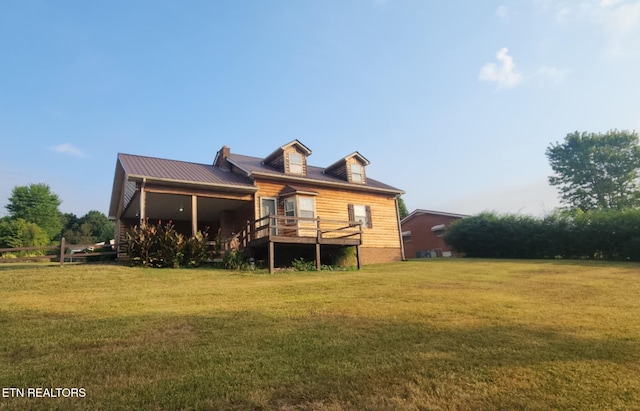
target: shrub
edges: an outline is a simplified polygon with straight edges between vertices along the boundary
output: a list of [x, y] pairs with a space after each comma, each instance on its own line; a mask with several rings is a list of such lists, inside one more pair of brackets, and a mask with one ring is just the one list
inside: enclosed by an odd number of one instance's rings
[[331, 261], [334, 268], [339, 267], [345, 268], [357, 265], [356, 252], [355, 247], [341, 247], [331, 252]]
[[231, 250], [224, 255], [223, 260], [223, 264], [225, 268], [235, 270], [243, 270], [248, 268], [247, 260], [243, 253], [239, 251], [235, 250]]
[[299, 258], [297, 259], [293, 259], [292, 263], [291, 263], [293, 268], [297, 271], [314, 271], [316, 270], [316, 266], [315, 262], [311, 261], [307, 261], [303, 258]]
[[586, 212], [560, 212], [538, 219], [529, 216], [511, 215], [498, 215], [494, 213], [483, 213], [457, 221], [450, 226], [444, 239], [452, 248], [471, 257], [508, 258], [577, 258], [640, 261], [640, 210], [629, 209], [627, 210], [597, 210]]
[[206, 238], [206, 233], [199, 233], [188, 239], [176, 231], [171, 221], [163, 226], [160, 220], [157, 225], [152, 225], [145, 221], [139, 226], [135, 226], [126, 233], [129, 257], [132, 264], [147, 267], [178, 267], [182, 265], [191, 267], [198, 266], [208, 258]]
[[200, 265], [208, 259], [209, 255], [206, 232], [199, 232], [195, 235], [185, 240], [182, 255], [182, 265], [189, 267], [196, 267]]

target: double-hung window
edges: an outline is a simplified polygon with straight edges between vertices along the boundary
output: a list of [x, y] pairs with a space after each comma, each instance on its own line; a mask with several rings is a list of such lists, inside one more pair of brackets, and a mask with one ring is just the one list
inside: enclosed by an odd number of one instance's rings
[[289, 172], [293, 174], [303, 174], [303, 158], [301, 154], [297, 153], [289, 153], [288, 157], [289, 159]]
[[361, 223], [363, 227], [372, 228], [371, 210], [370, 206], [364, 205], [358, 205], [350, 204], [348, 207], [349, 216], [349, 220], [352, 221]]
[[299, 217], [311, 218], [315, 218], [315, 209], [314, 198], [310, 197], [298, 197], [299, 213], [298, 212]]
[[[284, 206], [285, 216], [288, 217], [296, 217], [295, 197], [291, 197], [284, 200]], [[284, 224], [295, 224], [296, 220], [294, 219], [286, 219]]]
[[363, 177], [362, 166], [359, 164], [351, 164], [351, 181], [354, 183], [363, 183], [364, 181]]
[[[315, 218], [315, 200], [313, 197], [293, 196], [284, 200], [284, 209], [286, 217]], [[289, 218], [284, 222], [287, 224], [296, 224], [296, 219]]]

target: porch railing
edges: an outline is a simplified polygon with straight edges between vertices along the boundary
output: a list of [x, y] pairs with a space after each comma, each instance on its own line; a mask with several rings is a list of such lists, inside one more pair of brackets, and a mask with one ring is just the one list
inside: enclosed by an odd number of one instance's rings
[[286, 236], [292, 239], [303, 237], [316, 238], [317, 242], [324, 240], [345, 240], [352, 239], [361, 244], [362, 240], [362, 223], [357, 221], [334, 220], [317, 218], [274, 215], [269, 215], [253, 221], [248, 221], [245, 227], [239, 232], [229, 239], [225, 248], [241, 250], [247, 248], [252, 241], [266, 238], [270, 241], [276, 238], [286, 241]]

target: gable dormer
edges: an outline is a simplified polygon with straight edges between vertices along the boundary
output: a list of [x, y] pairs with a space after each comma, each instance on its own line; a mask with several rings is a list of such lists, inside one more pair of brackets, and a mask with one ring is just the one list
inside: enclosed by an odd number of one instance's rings
[[264, 159], [262, 163], [278, 170], [286, 174], [305, 176], [307, 175], [307, 157], [313, 152], [297, 140], [294, 140], [289, 143], [280, 147]]
[[323, 173], [340, 178], [351, 183], [360, 184], [366, 184], [366, 178], [365, 167], [371, 163], [357, 151], [339, 160], [325, 169]]

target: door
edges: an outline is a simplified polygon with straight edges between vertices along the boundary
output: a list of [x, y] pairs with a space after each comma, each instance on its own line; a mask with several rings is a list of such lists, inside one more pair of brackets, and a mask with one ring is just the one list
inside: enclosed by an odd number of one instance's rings
[[[260, 213], [261, 217], [265, 217], [269, 215], [277, 215], [277, 198], [272, 198], [262, 197], [261, 200], [261, 209]], [[271, 235], [277, 235], [277, 218], [273, 218], [270, 223], [272, 228], [271, 229]]]

